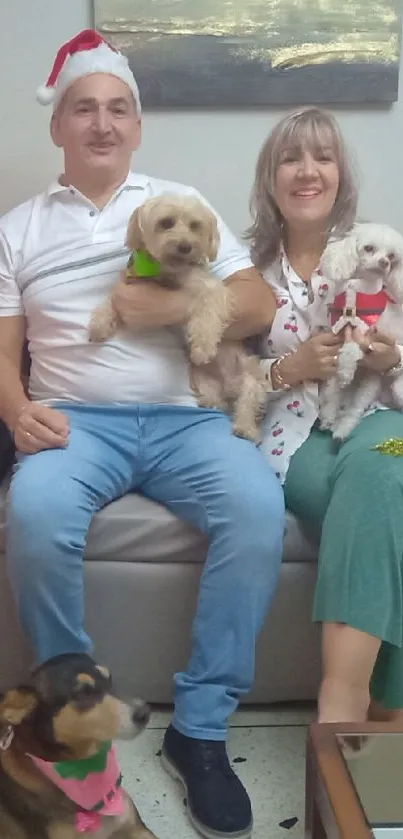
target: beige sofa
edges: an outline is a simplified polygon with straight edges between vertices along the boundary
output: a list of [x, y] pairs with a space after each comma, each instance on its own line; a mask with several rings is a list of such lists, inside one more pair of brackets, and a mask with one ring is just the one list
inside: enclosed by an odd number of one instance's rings
[[[192, 617], [195, 611], [198, 584], [206, 551], [206, 542], [201, 533], [178, 520], [162, 506], [136, 494], [131, 494], [111, 504], [95, 516], [89, 533], [85, 559], [87, 629], [95, 641], [97, 659], [112, 669], [117, 687], [126, 694], [139, 694], [154, 703], [170, 703], [173, 696], [172, 673], [185, 667], [190, 647]], [[246, 701], [260, 703], [314, 698], [319, 678], [319, 649], [317, 628], [310, 623], [312, 599], [316, 570], [316, 549], [293, 517], [288, 516], [281, 578], [273, 609], [268, 617], [258, 645], [255, 688]], [[0, 493], [0, 691], [24, 675], [32, 659], [32, 654], [20, 631], [7, 579], [4, 551], [4, 530], [5, 504], [8, 482], [5, 478]]]

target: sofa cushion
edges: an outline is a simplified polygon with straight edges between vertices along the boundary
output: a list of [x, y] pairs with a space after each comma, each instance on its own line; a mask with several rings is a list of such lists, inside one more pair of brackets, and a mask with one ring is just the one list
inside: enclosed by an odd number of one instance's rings
[[15, 448], [13, 439], [9, 431], [4, 422], [0, 419], [0, 483], [8, 473], [14, 460], [15, 454]]
[[[199, 530], [181, 521], [162, 505], [136, 493], [131, 493], [105, 507], [95, 515], [89, 531], [85, 556], [87, 560], [142, 562], [203, 562], [206, 554], [207, 540]], [[316, 561], [317, 549], [314, 541], [303, 530], [299, 522], [291, 514], [287, 514], [284, 556], [285, 562]], [[8, 480], [4, 480], [0, 488], [0, 550], [4, 550], [4, 535], [5, 509]]]

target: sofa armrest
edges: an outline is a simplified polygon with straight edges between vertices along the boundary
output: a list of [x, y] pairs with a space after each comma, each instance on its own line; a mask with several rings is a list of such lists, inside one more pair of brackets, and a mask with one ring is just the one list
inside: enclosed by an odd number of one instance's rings
[[15, 448], [13, 439], [6, 425], [0, 419], [0, 482], [3, 480], [13, 463], [15, 456]]

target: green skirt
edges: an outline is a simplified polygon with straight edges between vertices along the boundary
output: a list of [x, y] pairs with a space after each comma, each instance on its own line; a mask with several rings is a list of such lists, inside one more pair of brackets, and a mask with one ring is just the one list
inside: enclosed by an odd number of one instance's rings
[[285, 485], [286, 506], [308, 527], [320, 535], [319, 565], [314, 607], [314, 620], [320, 622], [340, 622], [381, 639], [382, 643], [373, 674], [370, 695], [389, 709], [403, 708], [403, 456], [395, 456], [374, 450], [374, 446], [393, 438], [403, 439], [403, 413], [384, 409], [366, 417], [343, 444], [336, 443], [329, 433], [314, 428], [308, 439], [292, 457]]

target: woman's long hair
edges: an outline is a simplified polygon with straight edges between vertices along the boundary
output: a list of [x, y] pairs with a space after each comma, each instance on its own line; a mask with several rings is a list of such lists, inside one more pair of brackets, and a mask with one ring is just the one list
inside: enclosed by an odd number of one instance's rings
[[356, 218], [357, 204], [357, 190], [356, 181], [344, 140], [336, 120], [327, 111], [314, 107], [306, 107], [290, 114], [281, 120], [272, 131], [262, 147], [257, 161], [255, 177], [251, 195], [250, 206], [253, 222], [245, 235], [251, 243], [251, 257], [257, 268], [263, 271], [278, 255], [282, 234], [283, 220], [275, 199], [276, 176], [282, 153], [286, 147], [298, 152], [307, 148], [316, 154], [323, 146], [332, 147], [339, 170], [339, 187], [335, 203], [329, 218], [327, 232], [342, 235], [350, 229]]

